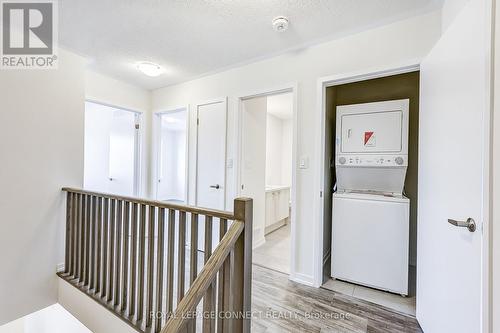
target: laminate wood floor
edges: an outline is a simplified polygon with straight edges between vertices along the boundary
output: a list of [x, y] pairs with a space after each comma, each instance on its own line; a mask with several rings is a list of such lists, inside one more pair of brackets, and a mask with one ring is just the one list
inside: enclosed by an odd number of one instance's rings
[[288, 274], [290, 273], [290, 252], [291, 254], [290, 239], [291, 228], [290, 224], [287, 224], [265, 236], [265, 243], [253, 250], [253, 255], [252, 259], [254, 264]]
[[[293, 282], [288, 279], [288, 275], [257, 265], [253, 265], [252, 296], [252, 333], [280, 333], [284, 332], [295, 333], [301, 332], [326, 333], [344, 333], [407, 332], [411, 333], [422, 332], [415, 318], [385, 307], [341, 293], [320, 288], [314, 288]], [[198, 252], [197, 257], [199, 271], [203, 265], [203, 252]], [[197, 331], [201, 331], [201, 317], [196, 321]], [[174, 284], [174, 301], [176, 297], [177, 286]], [[200, 302], [197, 310], [201, 313], [202, 307]], [[153, 295], [153, 304], [157, 298]], [[185, 257], [189, 258], [188, 250]], [[186, 280], [188, 280], [187, 272], [186, 270]], [[186, 283], [186, 291], [189, 285]], [[165, 298], [163, 304], [167, 304]], [[143, 312], [143, 318], [147, 315]]]
[[[254, 264], [252, 268], [253, 272], [252, 289], [252, 333], [296, 333], [300, 332], [329, 333], [401, 333], [421, 333], [422, 331], [414, 317], [383, 306], [342, 293], [321, 288], [310, 287], [290, 281], [286, 274]], [[198, 269], [203, 268], [203, 252], [198, 252]], [[201, 331], [201, 320], [197, 320], [197, 331]], [[202, 311], [201, 302], [198, 311]], [[187, 250], [187, 258], [189, 258], [189, 250]], [[174, 291], [178, 290], [174, 286]]]
[[311, 332], [325, 333], [378, 332], [422, 332], [415, 318], [382, 306], [329, 290], [310, 287], [289, 281], [288, 275], [255, 265], [253, 266], [252, 301], [253, 318], [252, 323], [252, 333]]

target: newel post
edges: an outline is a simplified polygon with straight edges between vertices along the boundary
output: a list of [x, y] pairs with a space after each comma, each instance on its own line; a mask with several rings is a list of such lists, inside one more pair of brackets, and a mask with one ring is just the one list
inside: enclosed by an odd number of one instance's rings
[[[237, 332], [250, 333], [251, 327], [251, 295], [252, 273], [252, 237], [253, 201], [251, 198], [238, 198], [234, 200], [234, 211], [235, 219], [244, 222], [244, 230], [236, 242], [234, 249], [234, 264], [235, 266], [233, 280], [233, 304], [236, 317], [234, 321], [233, 332]], [[239, 319], [241, 315], [244, 315], [243, 319]]]

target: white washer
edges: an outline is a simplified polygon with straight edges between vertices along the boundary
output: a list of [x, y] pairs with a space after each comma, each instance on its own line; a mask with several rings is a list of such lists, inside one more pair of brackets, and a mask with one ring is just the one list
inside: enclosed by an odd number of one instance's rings
[[408, 162], [408, 139], [409, 99], [401, 100], [343, 106], [337, 107], [336, 140], [336, 164], [337, 192], [333, 194], [332, 217], [332, 256], [331, 270], [332, 277], [384, 290], [406, 295], [408, 291], [409, 223], [409, 199], [402, 195]]
[[334, 193], [333, 198], [332, 254], [331, 276], [335, 278], [404, 295], [408, 295], [408, 258], [409, 236], [409, 199], [402, 196], [391, 197], [382, 195], [358, 193]]

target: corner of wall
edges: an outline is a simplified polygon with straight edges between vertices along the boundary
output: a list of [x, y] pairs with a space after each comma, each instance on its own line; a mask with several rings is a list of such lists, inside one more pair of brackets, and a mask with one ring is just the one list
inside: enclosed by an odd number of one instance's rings
[[442, 7], [441, 12], [441, 27], [442, 33], [444, 33], [467, 3], [467, 2], [471, 0], [445, 0]]

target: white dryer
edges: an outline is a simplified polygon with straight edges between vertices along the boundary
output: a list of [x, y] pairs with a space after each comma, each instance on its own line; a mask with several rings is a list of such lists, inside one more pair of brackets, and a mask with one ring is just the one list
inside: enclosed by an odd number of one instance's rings
[[408, 134], [409, 100], [392, 101], [342, 106], [337, 107], [336, 140], [336, 160], [337, 192], [333, 194], [332, 217], [332, 252], [331, 277], [405, 295], [408, 291], [409, 223], [409, 200], [402, 195], [408, 162]]

